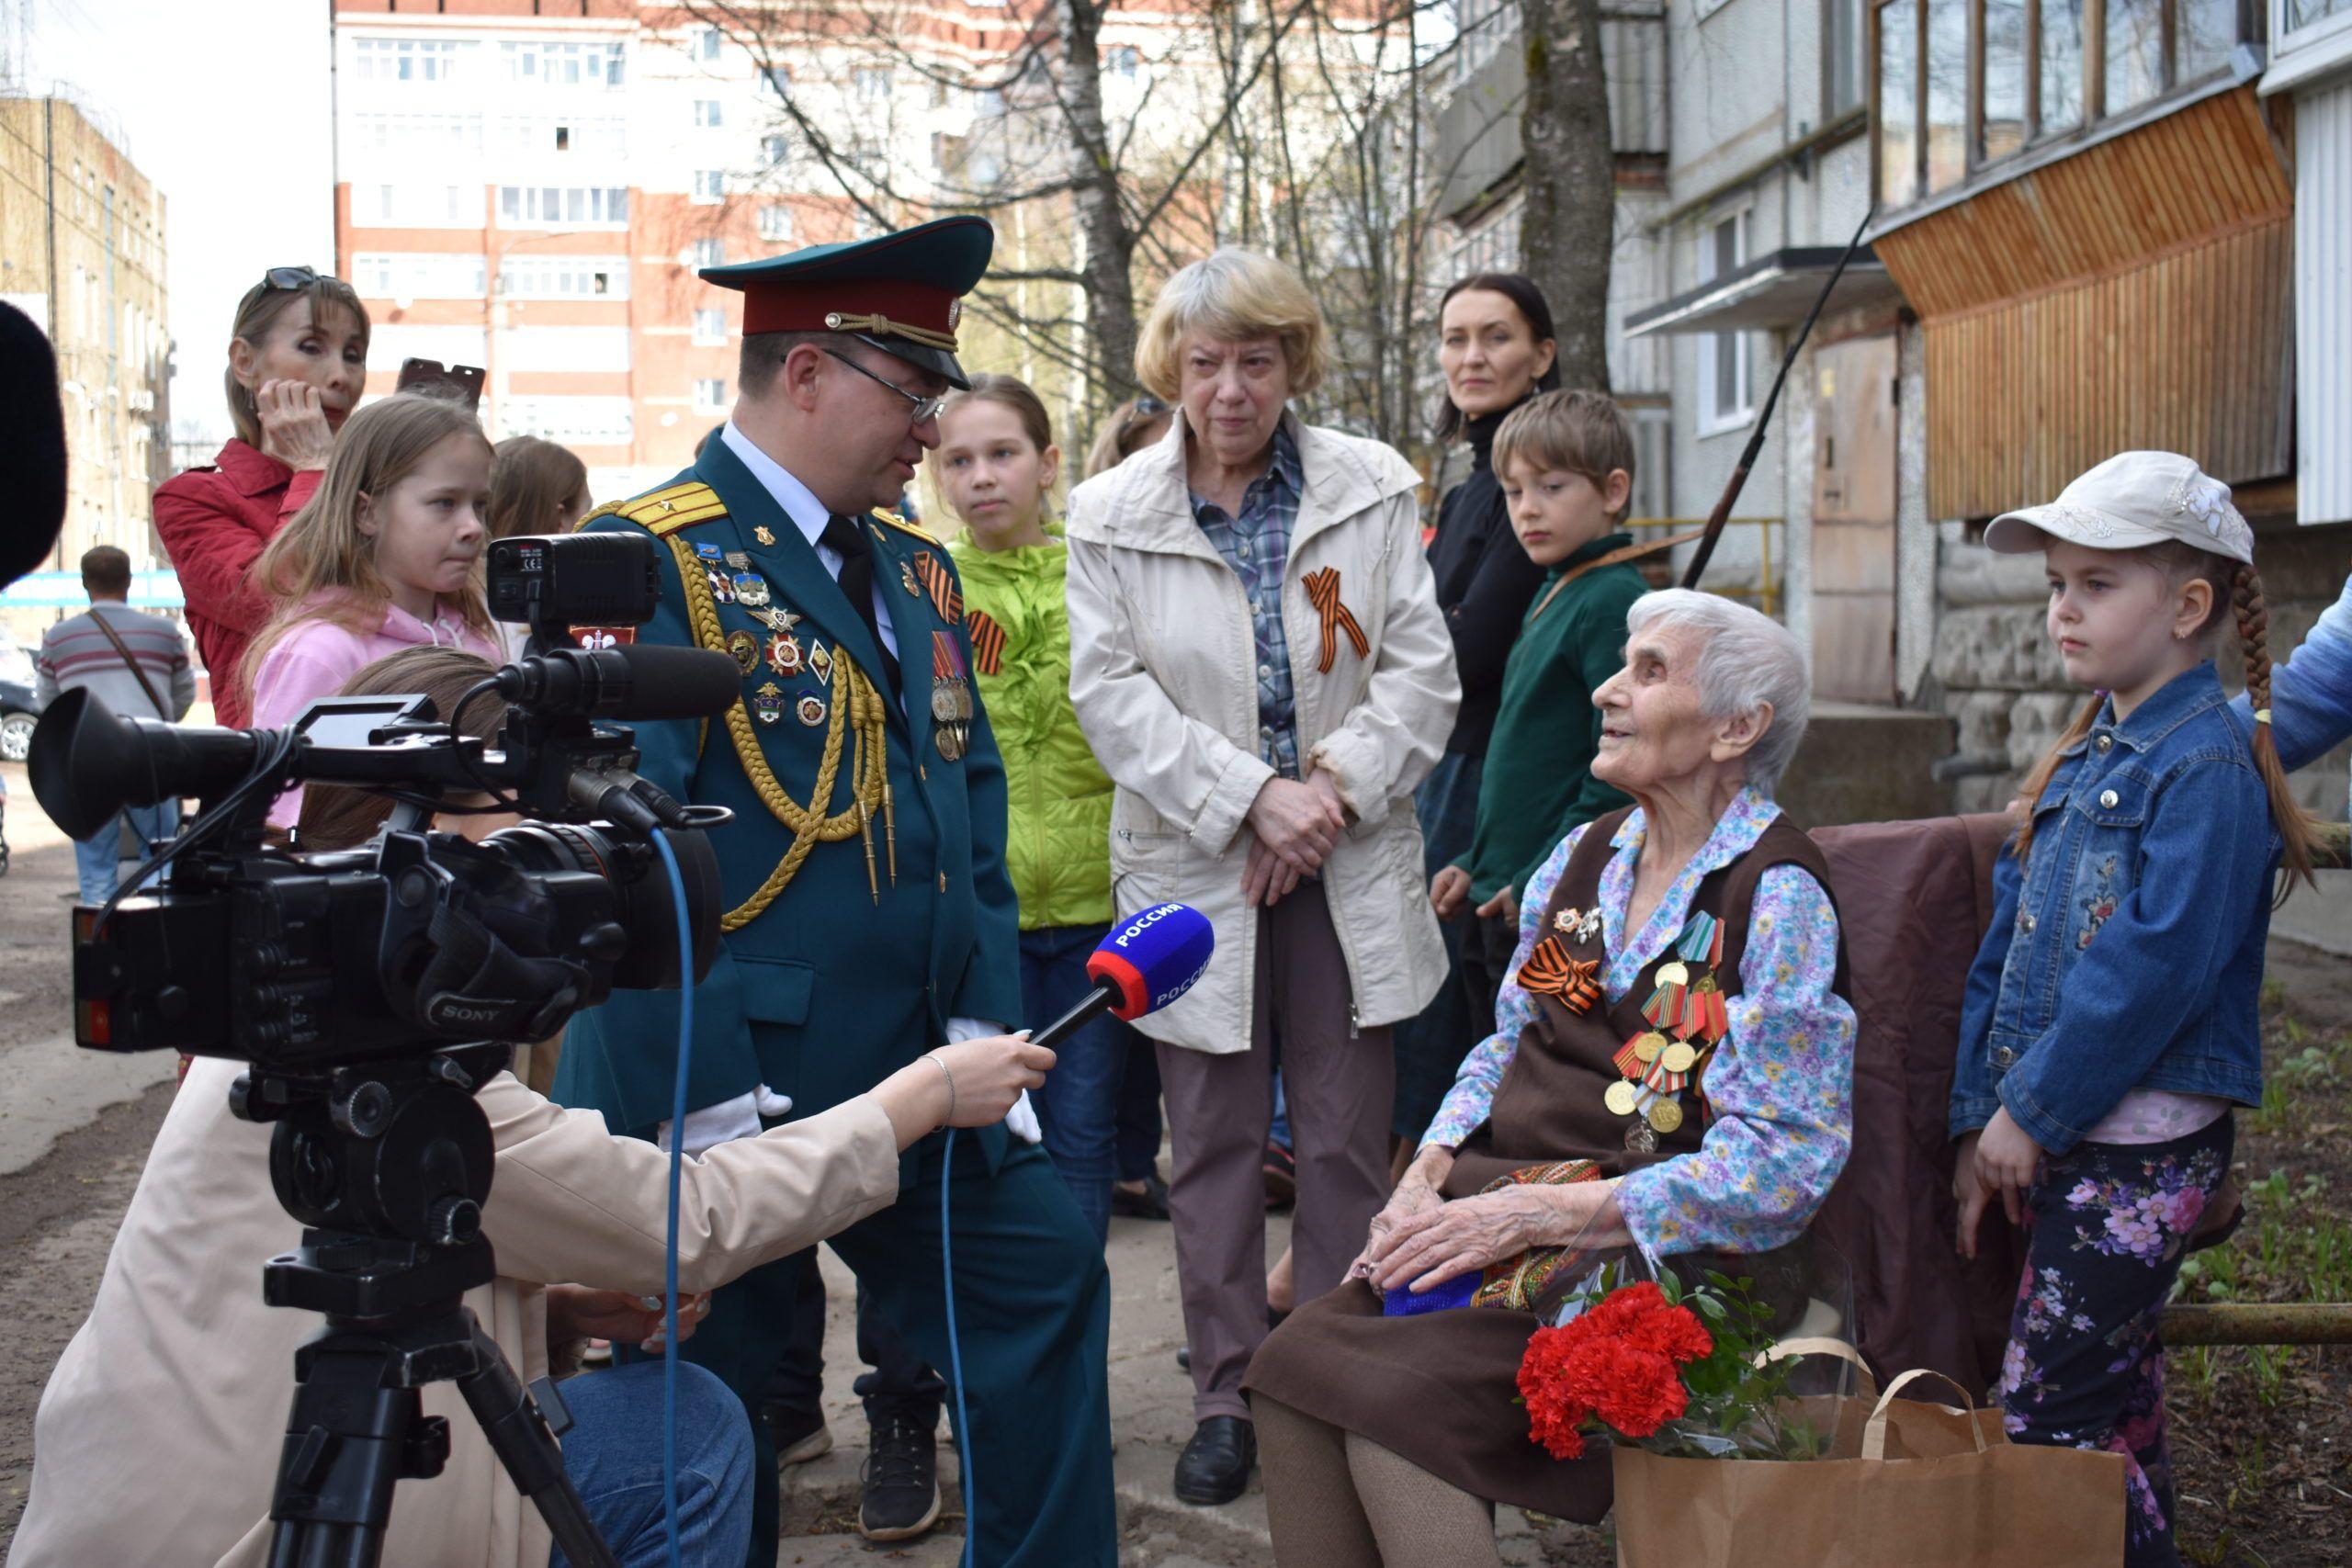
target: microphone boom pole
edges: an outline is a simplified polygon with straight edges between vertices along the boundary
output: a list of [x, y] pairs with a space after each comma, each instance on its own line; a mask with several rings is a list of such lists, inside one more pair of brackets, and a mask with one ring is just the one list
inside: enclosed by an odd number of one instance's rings
[[1704, 531], [1682, 576], [1681, 588], [1694, 589], [1712, 557], [1719, 537], [1763, 445], [1777, 401], [1796, 358], [1875, 215], [1874, 203], [1866, 211], [1825, 286], [1789, 345], [1770, 392], [1753, 423], [1748, 441], [1704, 527]]

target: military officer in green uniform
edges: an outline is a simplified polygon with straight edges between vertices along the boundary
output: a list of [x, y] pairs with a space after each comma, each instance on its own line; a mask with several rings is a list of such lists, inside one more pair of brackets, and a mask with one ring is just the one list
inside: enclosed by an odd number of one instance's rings
[[[601, 510], [582, 528], [650, 533], [661, 545], [662, 604], [638, 639], [722, 649], [741, 667], [741, 700], [721, 718], [636, 726], [644, 775], [684, 801], [730, 807], [734, 820], [716, 832], [725, 909], [721, 952], [695, 997], [686, 1128], [671, 1130], [678, 997], [623, 992], [571, 1026], [556, 1097], [603, 1111], [615, 1130], [699, 1146], [842, 1102], [940, 1043], [1039, 1021], [1020, 1019], [1016, 907], [1003, 863], [1005, 776], [974, 688], [959, 582], [947, 551], [888, 512], [937, 436], [938, 398], [967, 382], [955, 354], [961, 298], [985, 271], [994, 237], [986, 220], [967, 217], [700, 274], [746, 296], [738, 404], [693, 466], [653, 491]], [[904, 1156], [899, 1201], [831, 1241], [907, 1341], [936, 1368], [952, 1366], [943, 1240], [952, 1243], [954, 1303], [968, 1427], [957, 1434], [975, 1495], [974, 1560], [993, 1568], [1068, 1568], [1116, 1562], [1105, 1369], [1109, 1288], [1100, 1248], [1040, 1150], [997, 1126], [957, 1138], [951, 1169], [940, 1137]], [[754, 1412], [790, 1327], [801, 1260], [787, 1260], [726, 1289], [684, 1352], [723, 1377]], [[764, 1568], [776, 1551], [775, 1490], [763, 1483], [752, 1562]], [[767, 1432], [754, 1420], [768, 1476]]]

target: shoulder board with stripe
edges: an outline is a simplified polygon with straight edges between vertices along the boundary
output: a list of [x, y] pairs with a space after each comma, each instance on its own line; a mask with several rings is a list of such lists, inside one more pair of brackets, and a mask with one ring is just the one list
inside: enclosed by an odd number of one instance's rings
[[672, 486], [626, 501], [604, 510], [622, 515], [661, 538], [690, 525], [727, 515], [726, 505], [707, 484], [695, 480]]
[[940, 546], [943, 541], [924, 530], [908, 523], [899, 513], [876, 508], [868, 514], [876, 521], [929, 545]]

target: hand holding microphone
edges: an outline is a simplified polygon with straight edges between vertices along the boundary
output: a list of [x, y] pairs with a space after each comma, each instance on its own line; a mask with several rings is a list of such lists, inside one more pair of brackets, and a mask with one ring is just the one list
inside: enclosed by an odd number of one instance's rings
[[1208, 919], [1185, 905], [1167, 902], [1115, 925], [1090, 957], [1086, 968], [1097, 984], [1073, 1009], [1024, 1038], [994, 1035], [943, 1045], [887, 1078], [874, 1092], [892, 1122], [901, 1149], [943, 1126], [977, 1129], [1004, 1121], [1024, 1091], [1041, 1089], [1060, 1046], [1085, 1023], [1106, 1010], [1127, 1021], [1175, 1001], [1196, 982], [1208, 964], [1216, 941]]

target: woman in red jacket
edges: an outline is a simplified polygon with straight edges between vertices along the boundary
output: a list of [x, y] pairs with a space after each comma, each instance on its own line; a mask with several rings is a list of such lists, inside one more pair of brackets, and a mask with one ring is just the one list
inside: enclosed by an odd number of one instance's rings
[[356, 292], [347, 282], [301, 267], [276, 267], [243, 298], [235, 316], [225, 378], [228, 404], [236, 431], [211, 466], [195, 468], [159, 485], [153, 496], [153, 521], [179, 578], [188, 620], [209, 676], [216, 723], [240, 728], [251, 720], [237, 670], [251, 638], [276, 608], [249, 579], [261, 550], [314, 493], [341, 424], [363, 392], [370, 323]]

